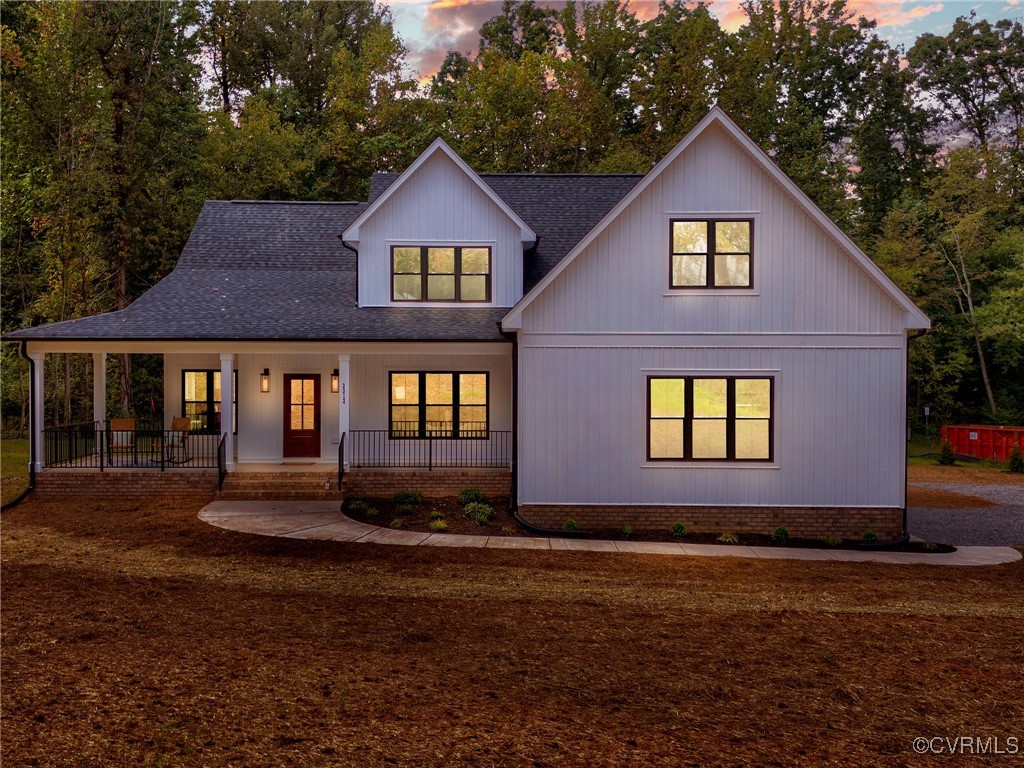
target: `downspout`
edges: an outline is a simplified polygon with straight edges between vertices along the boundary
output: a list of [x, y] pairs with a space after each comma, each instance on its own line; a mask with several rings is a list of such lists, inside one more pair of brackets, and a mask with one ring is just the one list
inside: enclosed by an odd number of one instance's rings
[[29, 432], [29, 475], [27, 488], [15, 498], [0, 507], [0, 512], [6, 511], [18, 505], [28, 497], [35, 487], [35, 460], [36, 425], [32, 422], [31, 415], [35, 413], [33, 400], [35, 387], [31, 385], [35, 378], [34, 361], [27, 354], [27, 341], [21, 341], [19, 348], [20, 355], [28, 361], [30, 377], [29, 398], [30, 427]]

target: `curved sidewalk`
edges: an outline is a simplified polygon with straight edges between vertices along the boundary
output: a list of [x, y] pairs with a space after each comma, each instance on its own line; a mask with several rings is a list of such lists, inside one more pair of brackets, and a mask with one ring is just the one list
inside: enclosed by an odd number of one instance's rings
[[709, 545], [668, 542], [619, 541], [565, 538], [520, 537], [413, 532], [368, 525], [348, 518], [341, 512], [337, 501], [215, 501], [200, 510], [199, 518], [210, 525], [240, 532], [288, 538], [415, 546], [555, 550], [701, 556], [727, 556], [769, 559], [816, 560], [851, 562], [878, 562], [894, 564], [966, 565], [993, 565], [1021, 560], [1021, 553], [1009, 547], [961, 547], [952, 554], [927, 554], [872, 551]]

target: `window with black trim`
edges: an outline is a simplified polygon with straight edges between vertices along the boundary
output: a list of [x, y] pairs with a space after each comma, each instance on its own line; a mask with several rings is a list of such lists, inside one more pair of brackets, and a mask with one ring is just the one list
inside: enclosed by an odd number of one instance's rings
[[670, 288], [752, 288], [753, 266], [753, 221], [749, 219], [673, 219], [670, 224]]
[[650, 376], [648, 380], [648, 440], [647, 459], [653, 461], [771, 461], [773, 457], [773, 397], [774, 379], [770, 377], [756, 377]]
[[425, 246], [392, 246], [392, 301], [467, 302], [489, 302], [491, 297], [491, 248], [484, 246], [465, 247]]
[[485, 372], [389, 372], [390, 404], [389, 434], [391, 438], [487, 438], [489, 419], [489, 374]]
[[[182, 414], [190, 419], [190, 431], [196, 433], [220, 433], [221, 381], [221, 370], [182, 370]], [[238, 390], [238, 373], [236, 369], [233, 378], [234, 382], [233, 403], [233, 434], [237, 434], [238, 424], [237, 414]]]

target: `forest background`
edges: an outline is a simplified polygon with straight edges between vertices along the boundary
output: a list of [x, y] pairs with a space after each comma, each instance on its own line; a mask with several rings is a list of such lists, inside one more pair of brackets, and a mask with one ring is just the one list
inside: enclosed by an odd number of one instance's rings
[[[643, 21], [621, 0], [548, 6], [509, 1], [481, 28], [478, 54], [449, 53], [436, 75], [422, 82], [408, 72], [407, 53], [387, 5], [367, 2], [14, 2], [0, 1], [0, 295], [3, 331], [123, 308], [171, 271], [205, 199], [365, 200], [371, 173], [401, 171], [438, 135], [479, 172], [647, 172], [716, 102], [931, 316], [934, 329], [910, 342], [908, 394], [912, 423], [919, 428], [927, 405], [932, 422], [1024, 423], [1024, 33], [1020, 20], [960, 17], [946, 36], [924, 33], [906, 50], [883, 41], [871, 19], [855, 16], [843, 0], [756, 0], [742, 3], [747, 23], [728, 33], [703, 3], [662, 2], [656, 17]], [[144, 416], [162, 413], [160, 356], [111, 355], [108, 413]], [[91, 355], [48, 355], [45, 407], [49, 424], [91, 419]], [[5, 344], [0, 372], [0, 404], [5, 434], [25, 432], [28, 403], [27, 367], [14, 344]]]

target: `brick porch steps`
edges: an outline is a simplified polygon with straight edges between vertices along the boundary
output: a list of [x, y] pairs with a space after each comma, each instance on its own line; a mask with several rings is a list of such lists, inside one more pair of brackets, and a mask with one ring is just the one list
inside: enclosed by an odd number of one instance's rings
[[223, 490], [217, 494], [217, 498], [223, 500], [258, 500], [262, 501], [277, 500], [342, 500], [344, 495], [338, 487], [336, 474], [331, 472], [236, 472], [228, 475], [225, 479]]

